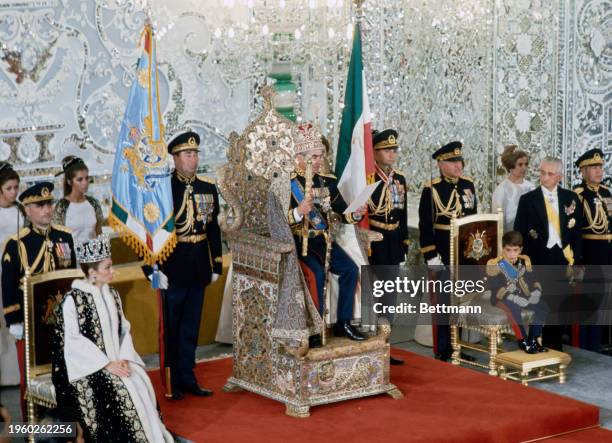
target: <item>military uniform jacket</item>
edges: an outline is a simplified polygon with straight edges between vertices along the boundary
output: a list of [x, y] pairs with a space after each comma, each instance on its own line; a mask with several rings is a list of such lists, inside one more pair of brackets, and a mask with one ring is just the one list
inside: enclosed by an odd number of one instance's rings
[[535, 281], [529, 256], [523, 255], [518, 256], [516, 263], [512, 264], [502, 256], [489, 260], [486, 267], [488, 288], [492, 291], [490, 300], [493, 305], [512, 294], [525, 298], [529, 298], [533, 290], [542, 288], [539, 282]]
[[[514, 228], [523, 235], [523, 250], [531, 259], [534, 264], [538, 265], [549, 264], [553, 265], [561, 263], [546, 263], [542, 254], [547, 248], [549, 233], [549, 223], [544, 200], [544, 196], [541, 186], [521, 196], [519, 202]], [[570, 248], [573, 256], [574, 264], [580, 264], [582, 255], [582, 243], [581, 234], [583, 219], [580, 202], [577, 194], [570, 190], [559, 187], [557, 188], [560, 237], [562, 245], [561, 249]]]
[[368, 182], [374, 183], [381, 180], [368, 202], [368, 217], [371, 230], [382, 233], [384, 240], [371, 243], [371, 250], [370, 263], [374, 265], [396, 265], [404, 261], [408, 243], [407, 206], [407, 190], [405, 177], [398, 171], [393, 170], [387, 178], [381, 170], [368, 177]]
[[[342, 222], [353, 224], [357, 222], [350, 214], [342, 214], [348, 206], [337, 188], [337, 180], [333, 175], [323, 174], [313, 174], [313, 180], [312, 189], [314, 208], [309, 217], [309, 229], [311, 237], [308, 241], [308, 254], [313, 255], [324, 265], [327, 247], [326, 242], [326, 237], [329, 233], [329, 218], [339, 217]], [[294, 209], [298, 207], [304, 196], [305, 178], [302, 173], [294, 172], [291, 177], [291, 199], [288, 214], [288, 220], [293, 233], [298, 255], [301, 256], [302, 250], [302, 239], [304, 219], [297, 221], [294, 216]]]
[[[2, 257], [2, 291], [5, 317], [8, 325], [23, 322], [23, 285], [22, 278], [25, 273], [24, 265], [28, 267], [31, 276], [56, 270], [76, 267], [76, 260], [72, 236], [68, 228], [58, 225], [52, 224], [46, 234], [35, 228], [26, 227], [7, 241]], [[27, 263], [22, 262], [22, 258], [27, 259]]]
[[217, 219], [219, 212], [219, 200], [216, 186], [203, 177], [195, 176], [189, 179], [180, 176], [175, 170], [171, 181], [174, 207], [175, 224], [178, 242], [176, 247], [161, 268], [168, 278], [170, 285], [178, 287], [204, 286], [210, 283], [212, 273], [222, 274], [222, 250], [220, 230]]
[[455, 181], [440, 177], [424, 184], [419, 205], [419, 230], [421, 251], [426, 261], [440, 254], [444, 264], [449, 264], [450, 234], [450, 224], [453, 214], [458, 218], [477, 213], [477, 200], [475, 188], [471, 178], [463, 176]]
[[603, 185], [595, 186], [589, 186], [584, 182], [573, 190], [577, 193], [582, 204], [584, 217], [582, 232], [582, 238], [583, 264], [597, 264], [608, 265], [612, 264], [612, 194], [609, 188]]

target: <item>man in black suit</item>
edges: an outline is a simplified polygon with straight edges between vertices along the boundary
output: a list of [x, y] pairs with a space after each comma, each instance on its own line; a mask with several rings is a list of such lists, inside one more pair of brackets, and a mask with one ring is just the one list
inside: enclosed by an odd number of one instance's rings
[[[222, 274], [222, 249], [220, 229], [217, 220], [219, 209], [219, 202], [217, 189], [214, 183], [206, 177], [197, 175], [200, 144], [200, 138], [197, 133], [189, 131], [178, 135], [167, 144], [168, 152], [173, 155], [175, 167], [171, 180], [177, 239], [177, 245], [165, 262], [160, 267], [160, 290], [162, 288], [165, 359], [169, 372], [165, 373], [169, 397], [179, 401], [184, 398], [185, 393], [203, 397], [212, 395], [213, 391], [199, 386], [194, 370], [201, 317], [206, 287]], [[149, 266], [143, 269], [150, 279], [153, 271]]]
[[[459, 218], [477, 213], [478, 203], [475, 187], [472, 178], [463, 175], [464, 160], [462, 153], [462, 143], [458, 141], [453, 141], [441, 147], [432, 154], [432, 159], [436, 160], [441, 175], [425, 183], [422, 190], [419, 206], [419, 238], [421, 251], [427, 264], [437, 270], [443, 265], [450, 265], [450, 225], [453, 217]], [[432, 314], [432, 327], [434, 339], [434, 354], [437, 359], [448, 361], [451, 357], [453, 351], [450, 339], [450, 327], [448, 314]], [[435, 290], [432, 294], [432, 304], [449, 304], [450, 300], [447, 292], [436, 293]], [[443, 270], [437, 275], [436, 279], [443, 281], [449, 278], [448, 270]], [[470, 355], [462, 355], [462, 358], [471, 359]]]
[[[584, 223], [582, 231], [583, 253], [583, 263], [586, 267], [585, 276], [586, 286], [595, 290], [583, 295], [581, 309], [585, 314], [600, 308], [606, 297], [605, 286], [606, 280], [610, 278], [606, 271], [612, 263], [612, 193], [609, 187], [602, 184], [604, 169], [604, 153], [598, 147], [587, 151], [580, 156], [575, 163], [580, 170], [583, 180], [581, 184], [574, 189], [583, 205]], [[593, 324], [582, 324], [580, 328], [580, 346], [591, 351], [599, 351], [601, 347], [601, 341], [603, 329], [601, 325]]]
[[[531, 258], [533, 265], [547, 265], [568, 266], [570, 271], [575, 271], [574, 266], [580, 264], [582, 252], [581, 232], [583, 220], [582, 206], [576, 193], [559, 186], [562, 176], [562, 163], [558, 158], [545, 157], [540, 164], [540, 180], [541, 186], [521, 196], [513, 229], [522, 233], [524, 240], [524, 253]], [[569, 294], [571, 290], [560, 268], [548, 268], [548, 274], [543, 289], [544, 295], [555, 296]], [[548, 325], [544, 327], [543, 338], [545, 346], [562, 351], [562, 339], [563, 327], [559, 325]], [[554, 305], [559, 305], [558, 300]], [[554, 271], [555, 275], [549, 273]]]

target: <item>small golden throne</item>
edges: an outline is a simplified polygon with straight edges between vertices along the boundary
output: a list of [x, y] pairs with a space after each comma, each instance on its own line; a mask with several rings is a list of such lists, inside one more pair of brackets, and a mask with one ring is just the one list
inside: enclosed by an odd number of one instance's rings
[[28, 421], [33, 422], [35, 415], [35, 406], [41, 406], [47, 408], [57, 407], [55, 391], [51, 377], [51, 354], [52, 346], [51, 342], [55, 325], [54, 309], [69, 290], [74, 279], [83, 278], [83, 272], [79, 269], [65, 269], [26, 277], [25, 282], [24, 299], [25, 349], [26, 394]]
[[[490, 299], [490, 290], [482, 293], [468, 294], [458, 298], [454, 293], [451, 298], [452, 304], [456, 306], [479, 306], [483, 309], [480, 314], [470, 313], [452, 314], [450, 319], [451, 325], [451, 343], [453, 348], [452, 363], [458, 365], [463, 363], [488, 369], [490, 375], [498, 375], [497, 363], [495, 359], [502, 347], [503, 334], [512, 335], [512, 329], [503, 310], [491, 304]], [[450, 250], [451, 272], [453, 280], [464, 279], [485, 279], [485, 268], [487, 261], [500, 255], [502, 250], [503, 220], [503, 214], [500, 210], [497, 214], [477, 214], [451, 220], [450, 243]], [[488, 346], [461, 340], [459, 328], [479, 332], [488, 338]], [[462, 347], [483, 353], [488, 354], [489, 361], [487, 365], [461, 358]], [[527, 321], [530, 314], [523, 312], [523, 322]]]
[[226, 164], [217, 170], [218, 188], [229, 207], [220, 214], [219, 222], [231, 249], [233, 270], [232, 287], [233, 372], [223, 390], [228, 391], [244, 389], [285, 403], [287, 415], [307, 418], [311, 406], [384, 393], [398, 399], [402, 394], [389, 380], [389, 324], [380, 324], [374, 337], [359, 343], [343, 338], [332, 337], [323, 348], [309, 349], [309, 336], [323, 331], [323, 322], [309, 294], [298, 261], [296, 250], [286, 216], [290, 199], [290, 175], [294, 168], [292, 129], [294, 124], [276, 112], [272, 106], [273, 89], [267, 87], [262, 90], [264, 105], [262, 113], [249, 124], [242, 135], [231, 133]]

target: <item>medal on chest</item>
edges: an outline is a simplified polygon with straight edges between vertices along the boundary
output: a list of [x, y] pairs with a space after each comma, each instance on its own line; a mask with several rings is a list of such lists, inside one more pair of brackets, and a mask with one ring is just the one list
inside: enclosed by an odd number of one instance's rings
[[473, 209], [474, 207], [475, 200], [474, 195], [471, 190], [472, 189], [465, 189], [463, 190], [462, 199], [464, 208], [469, 209]]
[[214, 198], [212, 194], [195, 194], [193, 195], [197, 213], [196, 218], [199, 221], [210, 221], [214, 210]]

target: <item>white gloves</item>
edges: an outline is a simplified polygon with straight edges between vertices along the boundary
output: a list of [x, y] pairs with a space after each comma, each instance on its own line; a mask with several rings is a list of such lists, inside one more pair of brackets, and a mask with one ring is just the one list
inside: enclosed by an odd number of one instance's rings
[[23, 334], [24, 332], [23, 327], [23, 323], [14, 323], [16, 324], [11, 324], [9, 327], [9, 331], [12, 336], [17, 340], [19, 340], [23, 339]]
[[[168, 289], [169, 282], [168, 281], [168, 277], [161, 271], [156, 271], [158, 272], [159, 282], [159, 289], [164, 290]], [[152, 282], [153, 277], [153, 273], [151, 273], [148, 277]]]
[[443, 263], [440, 256], [439, 255], [435, 255], [437, 256], [432, 258], [428, 260], [427, 261], [427, 265], [432, 266], [443, 266]]
[[216, 273], [212, 273], [211, 280], [211, 282], [213, 282], [217, 281], [220, 276], [220, 275]]
[[537, 304], [540, 300], [541, 295], [541, 291], [538, 289], [534, 289], [536, 290], [532, 291], [530, 296], [528, 299], [529, 304]]
[[514, 294], [510, 294], [507, 298], [522, 308], [526, 307], [529, 303], [529, 300], [526, 298], [524, 298]]

